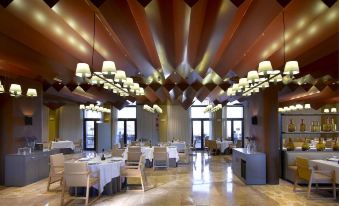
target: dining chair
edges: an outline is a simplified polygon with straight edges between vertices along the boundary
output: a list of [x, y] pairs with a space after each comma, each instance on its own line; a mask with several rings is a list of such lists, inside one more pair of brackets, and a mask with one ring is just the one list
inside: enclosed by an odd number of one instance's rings
[[75, 149], [74, 147], [75, 152], [80, 152], [80, 154], [83, 150], [82, 141], [82, 139], [79, 139], [74, 142]]
[[209, 150], [210, 154], [217, 155], [218, 153], [218, 148], [216, 140], [209, 140]]
[[113, 148], [111, 153], [112, 155], [112, 157], [122, 157], [125, 150], [123, 149], [119, 149]]
[[[144, 172], [145, 159], [144, 155], [139, 156], [139, 160], [138, 165], [132, 166], [127, 165], [121, 168], [121, 177], [123, 177], [130, 178], [128, 177], [136, 178], [140, 178], [141, 185], [142, 187], [142, 191], [145, 191], [145, 187], [147, 186], [147, 178]], [[127, 183], [127, 180], [126, 181]]]
[[196, 152], [196, 145], [195, 147], [196, 143], [196, 140], [194, 140], [190, 147], [191, 153], [191, 155], [195, 155], [194, 152]]
[[128, 147], [128, 152], [141, 152], [141, 147], [139, 146], [132, 146]]
[[127, 157], [126, 164], [129, 165], [137, 165], [139, 163], [140, 157], [143, 154], [140, 152], [132, 152], [128, 151], [127, 153]]
[[60, 182], [60, 185], [62, 185], [64, 168], [64, 155], [61, 153], [57, 153], [59, 154], [50, 155], [50, 168], [48, 180], [47, 191], [50, 191], [50, 185], [57, 182]]
[[112, 148], [114, 150], [115, 149], [119, 149], [119, 144], [114, 144]]
[[190, 149], [186, 147], [187, 148], [185, 148], [183, 153], [179, 153], [179, 163], [184, 164], [188, 164], [190, 163], [190, 159], [189, 152], [190, 154]]
[[166, 147], [154, 147], [153, 158], [153, 169], [160, 167], [165, 168], [167, 169], [169, 166], [169, 159]]
[[95, 185], [100, 183], [99, 173], [97, 173], [95, 178], [94, 175], [96, 173], [92, 173], [88, 170], [87, 163], [82, 162], [80, 163], [70, 162], [66, 162], [65, 165], [62, 191], [61, 196], [61, 206], [65, 205], [64, 204], [64, 197], [66, 189], [70, 187], [86, 187], [86, 196], [84, 197], [78, 197], [74, 196], [70, 197], [71, 200], [78, 199], [84, 199], [85, 201], [85, 206], [86, 206], [92, 203], [97, 200], [100, 196], [100, 194], [94, 199], [90, 202], [89, 201], [89, 190], [91, 186]]
[[209, 155], [210, 151], [210, 140], [206, 139], [205, 140], [204, 151], [206, 151]]
[[[301, 157], [296, 157], [296, 164], [297, 168], [295, 181], [293, 191], [297, 193], [297, 188], [299, 180], [304, 180], [308, 182], [307, 197], [307, 198], [311, 198], [311, 194], [312, 184], [316, 184], [316, 188], [319, 189], [333, 189], [333, 199], [336, 199], [336, 188], [335, 171], [327, 170], [319, 170], [313, 167], [309, 167], [308, 159]], [[332, 184], [332, 187], [328, 188], [329, 187], [323, 188], [318, 188], [318, 184]]]

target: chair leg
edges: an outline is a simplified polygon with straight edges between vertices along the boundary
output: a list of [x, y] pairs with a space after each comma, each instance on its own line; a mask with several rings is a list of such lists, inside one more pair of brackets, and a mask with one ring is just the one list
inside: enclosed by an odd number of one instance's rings
[[336, 182], [335, 181], [331, 184], [333, 184], [333, 199], [336, 199]]
[[50, 191], [51, 177], [49, 176], [48, 178], [47, 191]]
[[308, 185], [307, 196], [307, 198], [310, 198], [311, 194], [310, 195], [311, 191], [312, 183], [311, 178]]
[[142, 174], [140, 178], [141, 182], [142, 190], [145, 191], [144, 182], [143, 181]]
[[89, 198], [89, 185], [87, 185], [86, 190], [86, 195], [85, 206], [88, 206]]
[[64, 194], [66, 185], [63, 181], [61, 196], [61, 200], [60, 205], [63, 206], [64, 204]]
[[298, 185], [298, 177], [295, 177], [294, 188], [293, 186], [293, 191], [296, 192], [296, 189]]

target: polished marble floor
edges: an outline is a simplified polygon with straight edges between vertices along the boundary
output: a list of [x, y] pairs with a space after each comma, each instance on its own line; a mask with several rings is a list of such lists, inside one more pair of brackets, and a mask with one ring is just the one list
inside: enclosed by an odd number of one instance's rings
[[[103, 196], [93, 205], [104, 206], [130, 206], [144, 205], [153, 206], [169, 205], [173, 206], [180, 205], [214, 205], [223, 206], [230, 205], [243, 206], [255, 206], [259, 205], [263, 206], [286, 205], [296, 206], [339, 205], [339, 201], [327, 200], [306, 200], [306, 193], [294, 193], [292, 190], [292, 184], [281, 180], [280, 185], [246, 186], [237, 177], [232, 174], [230, 161], [230, 157], [226, 156], [206, 156], [208, 154], [198, 153], [193, 158], [192, 164], [186, 165], [181, 165], [177, 168], [171, 168], [167, 170], [160, 170], [146, 169], [149, 184], [153, 187], [145, 192], [137, 191], [137, 190], [118, 193], [112, 196]], [[60, 204], [60, 192], [56, 191], [47, 193], [46, 188], [47, 180], [43, 180], [36, 183], [20, 188], [8, 188], [0, 187], [0, 206], [6, 206], [24, 205], [27, 206], [52, 206]], [[84, 205], [81, 201], [69, 205]]]

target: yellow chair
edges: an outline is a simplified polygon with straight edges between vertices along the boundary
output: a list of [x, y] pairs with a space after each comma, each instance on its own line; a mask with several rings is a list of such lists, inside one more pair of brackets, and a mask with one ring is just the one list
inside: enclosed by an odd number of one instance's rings
[[[300, 180], [304, 180], [308, 182], [307, 197], [308, 198], [310, 198], [311, 194], [312, 184], [316, 184], [317, 189], [333, 189], [333, 198], [336, 199], [336, 186], [335, 171], [323, 170], [318, 170], [314, 168], [309, 166], [308, 159], [301, 157], [296, 157], [296, 164], [297, 168], [295, 181], [293, 190], [296, 192], [297, 191], [296, 189], [298, 185], [298, 181]], [[318, 184], [332, 184], [332, 188], [318, 188]]]
[[64, 168], [64, 156], [62, 153], [58, 153], [60, 154], [50, 155], [50, 170], [48, 180], [47, 191], [50, 191], [50, 185], [57, 182], [60, 182], [60, 185], [62, 185]]
[[121, 170], [121, 177], [123, 177], [130, 178], [128, 177], [136, 178], [140, 178], [142, 189], [144, 191], [145, 191], [145, 187], [147, 184], [147, 180], [146, 176], [144, 172], [145, 159], [144, 155], [141, 155], [140, 157], [139, 164], [135, 166], [124, 166]]
[[93, 173], [90, 172], [87, 167], [87, 163], [74, 163], [68, 162], [70, 163], [65, 163], [65, 167], [64, 174], [62, 191], [61, 198], [61, 206], [65, 205], [64, 204], [64, 195], [67, 187], [86, 187], [86, 196], [84, 197], [72, 197], [69, 199], [85, 199], [85, 206], [92, 203], [100, 197], [100, 195], [93, 200], [89, 203], [89, 190], [91, 186], [92, 186], [100, 183], [99, 173], [97, 173], [97, 177], [93, 177]]

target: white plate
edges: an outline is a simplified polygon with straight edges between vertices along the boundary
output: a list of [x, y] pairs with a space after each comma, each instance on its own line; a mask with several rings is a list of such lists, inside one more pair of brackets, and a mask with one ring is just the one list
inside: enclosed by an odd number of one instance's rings
[[112, 157], [112, 161], [120, 161], [124, 159], [121, 157]]

